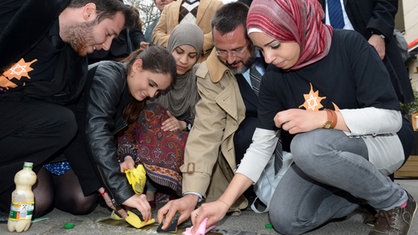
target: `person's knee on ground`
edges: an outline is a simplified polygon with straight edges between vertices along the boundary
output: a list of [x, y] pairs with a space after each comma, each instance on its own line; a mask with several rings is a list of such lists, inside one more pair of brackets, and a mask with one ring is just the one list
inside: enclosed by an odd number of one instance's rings
[[87, 196], [82, 195], [78, 194], [78, 195], [70, 197], [71, 198], [65, 198], [68, 200], [63, 199], [63, 200], [56, 198], [55, 202], [56, 208], [74, 215], [83, 215], [91, 213], [97, 207], [98, 203], [98, 198], [96, 194], [94, 194]]
[[37, 175], [37, 181], [33, 188], [33, 192], [35, 196], [35, 201], [34, 214], [34, 218], [38, 218], [45, 215], [51, 211], [54, 207], [53, 205], [54, 195], [53, 184], [52, 179], [50, 174], [46, 169], [42, 168], [41, 169]]
[[0, 204], [0, 209], [3, 211], [5, 207], [9, 207], [11, 193], [14, 189], [14, 174], [20, 170], [24, 161], [33, 162], [33, 170], [38, 171], [48, 161], [52, 160], [57, 152], [66, 146], [74, 137], [77, 131], [77, 124], [73, 112], [65, 107], [38, 101], [29, 101], [24, 103], [18, 102], [11, 102], [2, 104], [2, 108], [6, 109], [16, 107], [13, 113], [16, 116], [16, 120], [10, 121], [4, 126], [10, 126], [10, 128], [0, 128], [3, 132], [4, 136], [0, 137], [0, 143], [1, 155], [5, 157], [0, 160], [2, 161], [0, 169], [4, 174], [0, 181], [0, 193], [1, 197]]
[[96, 193], [86, 196], [83, 192], [80, 184], [78, 178], [72, 170], [71, 170], [60, 176], [54, 176], [55, 194], [55, 207], [59, 209], [75, 215], [80, 215], [87, 214], [91, 212], [95, 209], [98, 204], [98, 194]]

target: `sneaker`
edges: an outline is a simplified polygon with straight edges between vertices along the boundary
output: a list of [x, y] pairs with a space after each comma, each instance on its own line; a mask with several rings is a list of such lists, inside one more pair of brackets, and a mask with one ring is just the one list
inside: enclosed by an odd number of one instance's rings
[[392, 209], [388, 211], [379, 211], [377, 214], [377, 219], [375, 223], [374, 230], [369, 233], [369, 235], [380, 235], [384, 234], [389, 235], [407, 235], [412, 221], [417, 208], [417, 205], [415, 201], [408, 192], [408, 199], [406, 207], [402, 208], [397, 207]]
[[377, 219], [377, 213], [375, 209], [370, 206], [363, 206], [358, 209], [358, 211], [361, 215], [362, 213], [363, 219], [363, 223], [369, 226], [374, 227]]

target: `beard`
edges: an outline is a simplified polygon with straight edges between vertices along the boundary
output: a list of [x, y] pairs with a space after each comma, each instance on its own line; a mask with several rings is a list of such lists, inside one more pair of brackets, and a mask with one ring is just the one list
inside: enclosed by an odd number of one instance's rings
[[[226, 65], [231, 72], [235, 75], [237, 74], [241, 74], [248, 70], [254, 62], [256, 58], [256, 51], [254, 47], [252, 48], [251, 49], [251, 55], [246, 61], [238, 60], [234, 62], [231, 64], [226, 63], [222, 61], [221, 62]], [[242, 67], [238, 69], [232, 66], [239, 63], [242, 63], [243, 65]]]
[[74, 50], [78, 55], [82, 56], [86, 56], [88, 51], [88, 49], [91, 45], [89, 44], [94, 44], [95, 42], [93, 34], [93, 26], [97, 24], [96, 23], [95, 21], [90, 21], [92, 22], [88, 22], [82, 23], [65, 28], [64, 31], [66, 31], [66, 41]]

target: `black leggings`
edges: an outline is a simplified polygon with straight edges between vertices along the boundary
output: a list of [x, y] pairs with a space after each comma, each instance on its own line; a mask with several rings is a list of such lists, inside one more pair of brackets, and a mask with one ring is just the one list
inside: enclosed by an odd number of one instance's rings
[[43, 168], [37, 173], [38, 179], [33, 190], [35, 197], [35, 205], [34, 218], [39, 217], [44, 215], [51, 211], [54, 208], [76, 215], [81, 215], [90, 213], [95, 209], [98, 203], [98, 194], [96, 193], [86, 196], [84, 195], [78, 178], [72, 170], [71, 170], [60, 176], [53, 174]]

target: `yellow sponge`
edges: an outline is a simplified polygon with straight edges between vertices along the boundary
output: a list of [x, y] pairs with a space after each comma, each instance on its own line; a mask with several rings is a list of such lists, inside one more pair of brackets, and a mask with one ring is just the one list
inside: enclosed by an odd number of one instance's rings
[[147, 221], [142, 221], [139, 217], [139, 216], [132, 212], [131, 211], [127, 211], [128, 216], [125, 219], [125, 221], [131, 225], [136, 228], [141, 228], [147, 225], [153, 224], [155, 223], [155, 219], [153, 217], [151, 220]]
[[[155, 223], [155, 219], [153, 218], [150, 220], [145, 222], [141, 220], [139, 216], [135, 213], [131, 211], [127, 211], [128, 216], [125, 219], [125, 221], [131, 225], [136, 228], [141, 228], [147, 225], [153, 224]], [[116, 220], [123, 220], [123, 218], [119, 216], [117, 212], [112, 210], [111, 219]]]
[[112, 211], [110, 218], [114, 220], [123, 220], [123, 218], [119, 216], [116, 212], [117, 211]]

